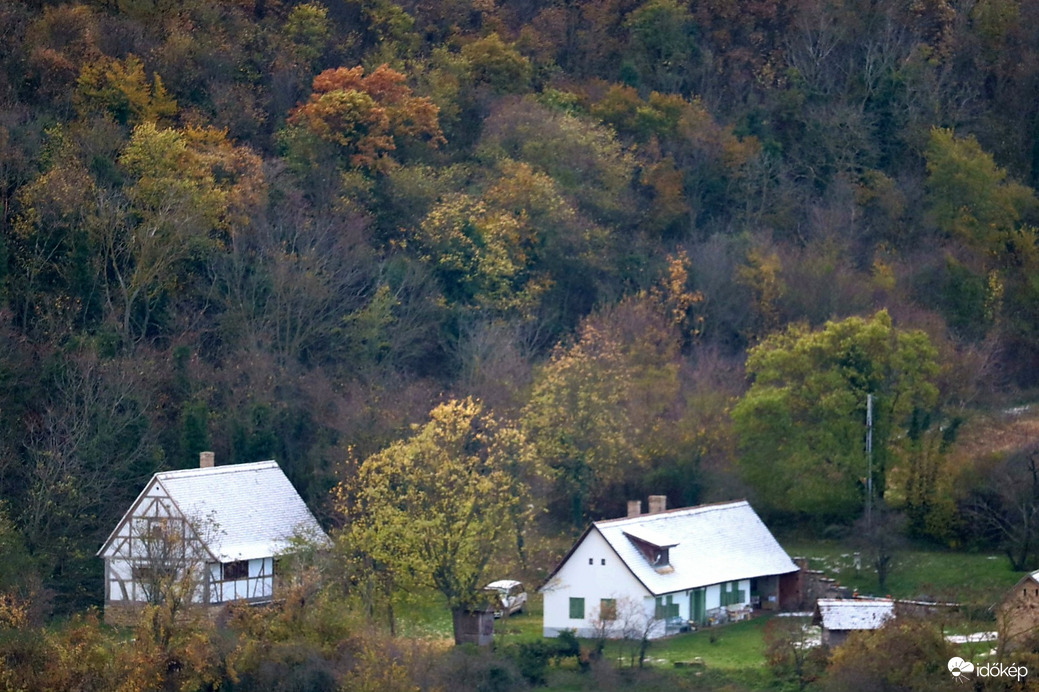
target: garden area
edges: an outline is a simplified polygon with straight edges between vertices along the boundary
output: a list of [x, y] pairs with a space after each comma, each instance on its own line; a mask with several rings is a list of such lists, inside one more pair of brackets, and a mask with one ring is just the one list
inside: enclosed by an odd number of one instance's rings
[[[808, 623], [807, 617], [761, 615], [750, 620], [650, 641], [640, 667], [638, 641], [611, 641], [579, 640], [580, 655], [567, 655], [568, 643], [542, 638], [542, 600], [534, 585], [528, 585], [529, 600], [523, 613], [495, 621], [495, 650], [518, 662], [521, 671], [544, 662], [542, 684], [551, 690], [609, 690], [637, 683], [640, 689], [739, 690], [777, 689], [776, 672], [768, 665], [766, 632], [771, 622], [787, 631]], [[968, 634], [995, 628], [988, 607], [999, 600], [1024, 574], [1012, 571], [1005, 556], [993, 553], [948, 551], [912, 545], [896, 552], [885, 592], [880, 592], [866, 552], [858, 552], [845, 542], [798, 539], [782, 541], [790, 556], [807, 558], [810, 569], [818, 570], [841, 585], [865, 595], [960, 603], [970, 607], [938, 617], [942, 633]], [[402, 596], [397, 606], [401, 634], [447, 640], [451, 637], [451, 618], [445, 604], [431, 594]], [[966, 644], [960, 647], [962, 655], [980, 656], [979, 645]], [[467, 655], [474, 661], [488, 658], [472, 649]]]

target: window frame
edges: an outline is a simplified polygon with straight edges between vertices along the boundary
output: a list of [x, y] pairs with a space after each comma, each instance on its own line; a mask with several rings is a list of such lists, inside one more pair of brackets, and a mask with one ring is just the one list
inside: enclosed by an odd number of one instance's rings
[[[583, 620], [585, 617], [585, 598], [581, 597], [569, 597], [569, 619], [574, 620]], [[579, 613], [579, 615], [575, 615], [575, 613]]]
[[[249, 578], [249, 560], [239, 560], [226, 563], [221, 563], [221, 580], [225, 582], [243, 580]], [[240, 570], [241, 574], [237, 574]]]

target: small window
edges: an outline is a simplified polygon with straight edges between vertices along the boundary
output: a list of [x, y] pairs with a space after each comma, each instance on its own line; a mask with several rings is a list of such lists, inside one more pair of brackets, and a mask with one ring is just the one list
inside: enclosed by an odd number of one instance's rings
[[588, 563], [589, 565], [593, 565], [594, 563], [594, 558], [589, 558]]
[[136, 565], [132, 566], [132, 578], [135, 582], [147, 584], [157, 584], [165, 580], [170, 580], [176, 577], [177, 571], [173, 565], [169, 564], [164, 564], [160, 563], [148, 565]]
[[601, 565], [604, 566], [606, 565], [606, 561], [604, 557], [602, 560], [601, 558]]
[[617, 610], [616, 599], [609, 598], [611, 599], [601, 599], [600, 604], [600, 619], [603, 621], [615, 621], [617, 618]]
[[248, 578], [248, 561], [236, 561], [223, 564], [223, 581], [230, 581]]
[[570, 619], [584, 619], [584, 614], [585, 598], [572, 598], [569, 599], [569, 613]]

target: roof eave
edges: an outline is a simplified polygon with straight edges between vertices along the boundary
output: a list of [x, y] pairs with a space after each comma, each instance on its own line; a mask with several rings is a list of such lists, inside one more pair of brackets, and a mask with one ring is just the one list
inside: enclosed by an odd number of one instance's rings
[[649, 594], [656, 596], [657, 594], [645, 584], [645, 582], [633, 571], [625, 560], [605, 537], [594, 523], [589, 525], [556, 567], [546, 578], [537, 589], [537, 592], [542, 593], [545, 586], [547, 586], [563, 566], [569, 561], [573, 554], [584, 541], [593, 529], [598, 532], [600, 536], [613, 553], [633, 578], [637, 580]]

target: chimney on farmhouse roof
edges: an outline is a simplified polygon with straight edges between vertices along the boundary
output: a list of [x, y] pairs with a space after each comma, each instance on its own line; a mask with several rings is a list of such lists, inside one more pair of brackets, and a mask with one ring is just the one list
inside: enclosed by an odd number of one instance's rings
[[210, 451], [204, 451], [200, 453], [200, 461], [199, 468], [213, 468], [215, 464], [215, 457], [214, 452]]
[[666, 511], [667, 499], [666, 495], [649, 495], [649, 514], [654, 514]]
[[641, 515], [641, 500], [629, 500], [627, 503], [627, 517], [630, 518], [637, 517]]

